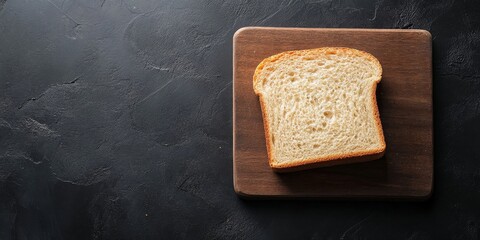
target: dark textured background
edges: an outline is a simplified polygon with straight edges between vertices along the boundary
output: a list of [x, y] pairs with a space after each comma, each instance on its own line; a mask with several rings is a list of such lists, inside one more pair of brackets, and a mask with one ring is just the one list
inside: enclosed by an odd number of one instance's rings
[[[0, 239], [264, 239], [480, 239], [480, 209], [480, 6], [475, 0], [434, 2], [418, 1], [251, 1], [55, 0], [0, 0]], [[265, 201], [242, 201], [234, 193], [232, 183], [232, 36], [238, 28], [251, 25], [264, 26], [386, 28], [418, 28], [432, 31], [434, 51], [435, 184], [433, 197], [425, 203], [373, 202]]]

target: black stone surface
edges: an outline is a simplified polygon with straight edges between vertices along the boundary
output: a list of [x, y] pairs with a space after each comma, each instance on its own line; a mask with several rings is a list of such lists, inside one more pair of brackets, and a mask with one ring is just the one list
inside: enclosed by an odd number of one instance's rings
[[[133, 0], [0, 0], [0, 239], [480, 239], [480, 6], [478, 1], [352, 1], [223, 1], [201, 0], [173, 1]], [[247, 201], [238, 199], [232, 187], [232, 35], [242, 26], [385, 28], [418, 28], [432, 31], [434, 51], [435, 186], [432, 198], [424, 203], [393, 202]]]

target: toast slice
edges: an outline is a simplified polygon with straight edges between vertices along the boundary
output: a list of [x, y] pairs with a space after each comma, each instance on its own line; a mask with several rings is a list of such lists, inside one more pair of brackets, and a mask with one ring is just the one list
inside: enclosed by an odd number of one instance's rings
[[253, 79], [254, 91], [259, 97], [263, 118], [269, 162], [272, 169], [279, 172], [293, 171], [318, 167], [367, 161], [377, 159], [383, 156], [386, 146], [376, 101], [376, 85], [381, 81], [382, 68], [378, 60], [370, 54], [356, 49], [329, 47], [325, 48], [292, 51], [284, 52], [264, 59], [257, 67]]

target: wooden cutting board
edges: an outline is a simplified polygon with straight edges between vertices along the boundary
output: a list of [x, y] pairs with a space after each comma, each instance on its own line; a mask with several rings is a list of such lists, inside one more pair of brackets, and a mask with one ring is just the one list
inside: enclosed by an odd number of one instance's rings
[[[233, 152], [234, 186], [236, 193], [243, 197], [260, 198], [299, 198], [354, 199], [396, 199], [419, 200], [426, 199], [431, 195], [433, 179], [433, 140], [431, 35], [423, 30], [328, 29], [271, 28], [249, 27], [238, 30], [234, 37], [233, 69], [234, 74], [233, 95]], [[264, 58], [284, 51], [324, 47], [329, 46], [349, 47], [369, 52], [379, 59], [383, 68], [383, 78], [377, 89], [377, 99], [387, 145], [386, 154], [382, 159], [371, 162], [331, 167], [292, 173], [275, 173], [269, 168], [261, 112], [258, 97], [253, 92], [252, 79], [255, 68]]]

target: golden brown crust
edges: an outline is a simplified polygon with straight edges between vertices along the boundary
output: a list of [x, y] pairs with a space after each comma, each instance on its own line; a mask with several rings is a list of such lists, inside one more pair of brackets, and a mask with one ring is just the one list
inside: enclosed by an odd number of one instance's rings
[[[269, 164], [272, 169], [277, 172], [289, 172], [314, 168], [369, 161], [381, 158], [385, 152], [386, 146], [378, 108], [376, 100], [376, 92], [377, 84], [380, 82], [382, 73], [382, 67], [378, 60], [372, 55], [366, 52], [350, 48], [330, 47], [323, 48], [289, 51], [280, 53], [264, 59], [256, 68], [253, 78], [253, 85], [255, 93], [259, 96], [259, 99], [262, 113]], [[273, 157], [268, 120], [266, 114], [266, 106], [261, 92], [257, 90], [256, 85], [259, 73], [267, 63], [274, 62], [282, 58], [289, 58], [293, 56], [301, 55], [302, 56], [314, 52], [331, 52], [335, 52], [342, 51], [350, 54], [359, 55], [372, 61], [380, 70], [379, 78], [374, 81], [372, 85], [371, 97], [374, 113], [374, 118], [381, 142], [381, 146], [380, 148], [367, 151], [362, 151], [343, 154], [331, 155], [321, 158], [307, 159], [302, 161], [286, 163], [275, 163]]]
[[260, 94], [259, 93], [259, 98], [262, 114], [263, 123], [264, 127], [266, 143], [267, 153], [269, 161], [269, 165], [273, 168], [272, 164], [273, 162], [273, 155], [271, 152], [270, 139], [270, 133], [268, 121], [266, 114], [266, 108], [265, 104], [263, 100], [263, 96]]
[[384, 156], [384, 151], [379, 153], [366, 155], [357, 156], [341, 158], [334, 158], [329, 160], [325, 160], [313, 159], [306, 163], [299, 164], [287, 166], [278, 166], [272, 167], [272, 170], [279, 173], [296, 171], [305, 170], [321, 167], [326, 167], [338, 165], [357, 163], [365, 162], [375, 160], [380, 158]]

